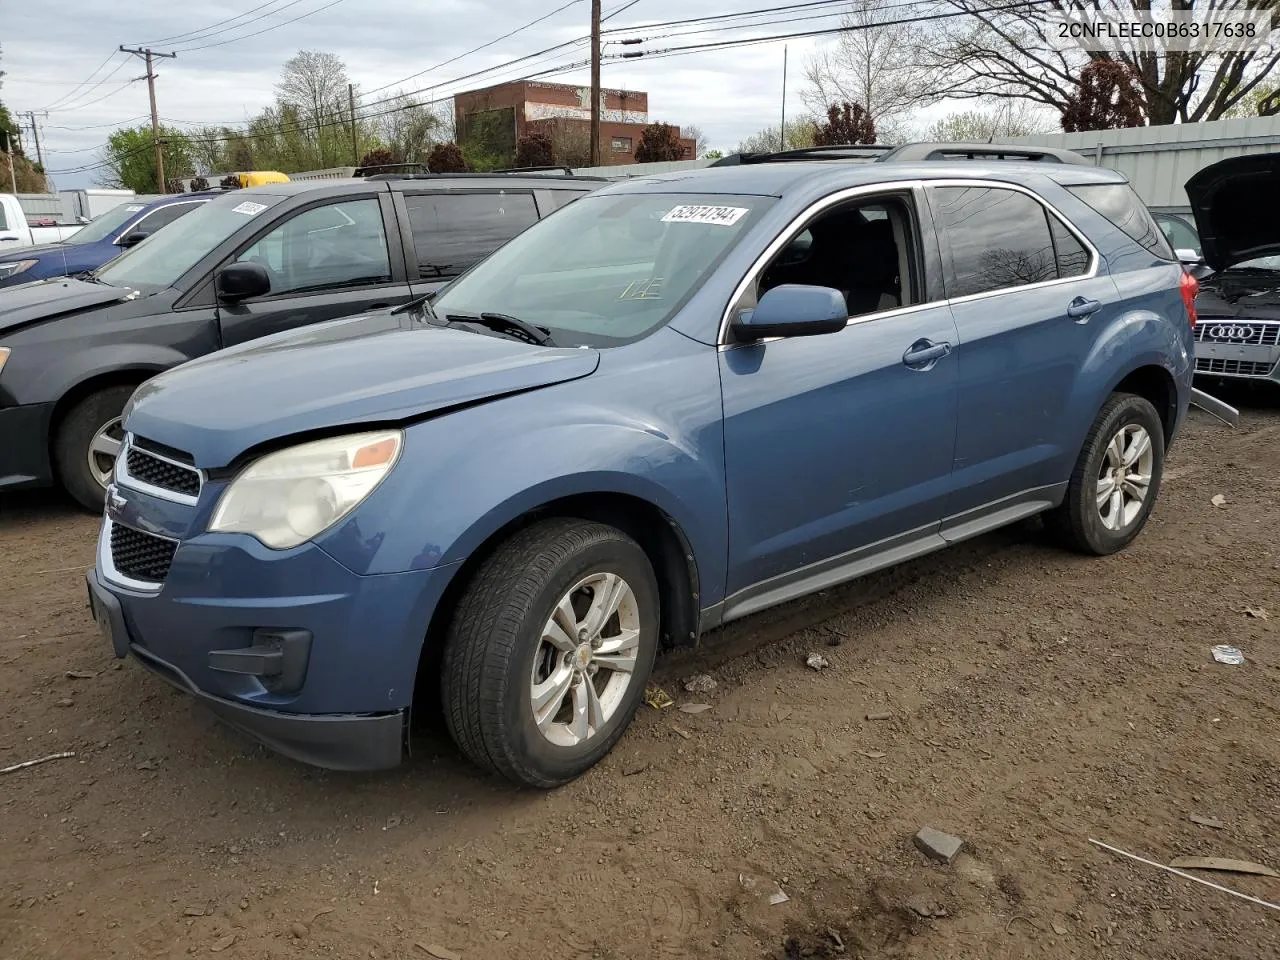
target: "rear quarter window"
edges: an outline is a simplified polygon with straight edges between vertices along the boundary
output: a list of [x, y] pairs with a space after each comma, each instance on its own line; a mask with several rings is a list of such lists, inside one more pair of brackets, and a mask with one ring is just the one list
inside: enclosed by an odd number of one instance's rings
[[1121, 183], [1067, 186], [1068, 190], [1153, 254], [1167, 260], [1177, 260], [1165, 236], [1142, 201], [1128, 184]]

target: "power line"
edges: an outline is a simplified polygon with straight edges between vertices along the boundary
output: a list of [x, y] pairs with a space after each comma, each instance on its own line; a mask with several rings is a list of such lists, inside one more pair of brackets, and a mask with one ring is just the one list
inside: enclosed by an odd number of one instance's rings
[[92, 100], [82, 101], [70, 106], [59, 107], [52, 110], [40, 111], [59, 113], [74, 112], [89, 106], [96, 104], [116, 95], [137, 82], [147, 78], [143, 76], [134, 78], [124, 82], [119, 86]]
[[79, 132], [89, 130], [112, 128], [117, 128], [128, 125], [147, 118], [145, 114], [139, 116], [116, 122], [78, 126], [53, 125], [47, 124], [41, 125], [45, 129], [51, 129], [64, 131]]
[[[343, 0], [329, 0], [331, 1], [315, 9], [292, 18], [263, 28], [251, 33], [211, 43], [196, 46], [179, 48], [178, 52], [192, 52], [224, 45], [259, 36], [266, 33], [303, 20], [343, 2]], [[294, 4], [301, 0], [293, 0]], [[286, 6], [293, 6], [292, 2]], [[283, 6], [277, 10], [284, 10]]]
[[526, 23], [503, 35], [409, 76], [361, 93], [361, 100], [365, 97], [397, 85], [404, 83], [453, 63], [465, 57], [485, 49], [501, 41], [509, 38], [546, 20], [585, 0], [571, 0], [546, 14]]
[[809, 2], [794, 3], [724, 14], [718, 14], [674, 20], [653, 22], [635, 26], [614, 28], [605, 32], [610, 33], [631, 32], [671, 26], [680, 26], [697, 23], [749, 17], [761, 14], [794, 11], [816, 7], [837, 6], [847, 9], [849, 5], [848, 0], [809, 0]]
[[203, 27], [175, 35], [148, 41], [146, 45], [158, 45], [193, 39], [198, 35], [204, 35], [207, 31], [243, 18], [249, 15], [279, 2], [279, 0], [266, 0], [268, 1], [235, 16], [216, 21]]
[[[129, 61], [127, 57], [119, 62], [114, 69], [84, 89], [71, 91], [39, 109], [41, 112], [48, 111], [53, 112], [76, 109], [80, 106], [71, 102], [92, 92], [109, 80], [125, 66]], [[115, 51], [96, 69], [85, 79], [84, 84], [88, 84], [95, 74], [104, 68], [119, 51]]]
[[[655, 59], [691, 52], [706, 51], [810, 37], [856, 32], [883, 27], [934, 21], [956, 17], [974, 15], [975, 11], [961, 9], [933, 14], [927, 14], [862, 24], [849, 24], [836, 27], [757, 37], [708, 42], [648, 51], [630, 51], [609, 56], [610, 60], [646, 58]], [[1011, 4], [983, 8], [982, 13], [1001, 12], [1059, 2], [1059, 0], [1019, 0]], [[917, 4], [907, 3], [899, 6], [911, 6]]]

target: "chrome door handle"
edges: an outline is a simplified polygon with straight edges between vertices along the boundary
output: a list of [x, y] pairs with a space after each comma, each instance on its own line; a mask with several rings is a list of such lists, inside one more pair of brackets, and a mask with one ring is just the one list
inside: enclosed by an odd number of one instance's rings
[[1084, 322], [1101, 307], [1100, 301], [1077, 296], [1072, 300], [1067, 309], [1067, 316], [1080, 322]]
[[925, 370], [929, 369], [939, 360], [949, 355], [952, 348], [951, 344], [947, 342], [935, 343], [927, 339], [921, 339], [912, 344], [904, 354], [902, 360], [905, 365], [912, 369]]

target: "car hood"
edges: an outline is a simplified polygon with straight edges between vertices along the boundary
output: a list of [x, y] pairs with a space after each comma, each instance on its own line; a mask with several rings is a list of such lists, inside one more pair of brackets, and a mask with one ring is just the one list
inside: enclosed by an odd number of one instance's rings
[[64, 277], [6, 286], [0, 296], [0, 334], [37, 321], [47, 320], [106, 304], [134, 298], [139, 295], [136, 290]]
[[0, 263], [10, 262], [40, 257], [51, 254], [60, 254], [64, 252], [70, 252], [70, 246], [59, 243], [49, 243], [27, 246], [0, 254]]
[[410, 421], [456, 407], [587, 376], [595, 370], [600, 359], [597, 350], [539, 347], [509, 339], [425, 324], [417, 314], [384, 312], [339, 320], [259, 340], [201, 358], [157, 376], [138, 389], [126, 414], [126, 429], [139, 436], [188, 453], [201, 468], [224, 467], [246, 451], [276, 439], [363, 424]]
[[1236, 157], [1221, 161], [1202, 169], [1186, 182], [1185, 188], [1192, 207], [1205, 261], [1212, 269], [1221, 270], [1247, 260], [1280, 253], [1280, 152]]

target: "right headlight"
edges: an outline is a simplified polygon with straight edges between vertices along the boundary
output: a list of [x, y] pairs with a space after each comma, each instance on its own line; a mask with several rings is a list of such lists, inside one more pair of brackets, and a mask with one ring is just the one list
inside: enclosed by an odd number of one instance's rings
[[307, 541], [337, 523], [370, 494], [395, 464], [403, 445], [403, 431], [389, 430], [353, 434], [301, 444], [264, 456], [240, 473], [223, 494], [210, 522], [209, 531], [249, 533], [273, 549], [288, 549]]
[[27, 270], [39, 263], [38, 259], [25, 259], [19, 261], [0, 263], [0, 281], [6, 280]]

